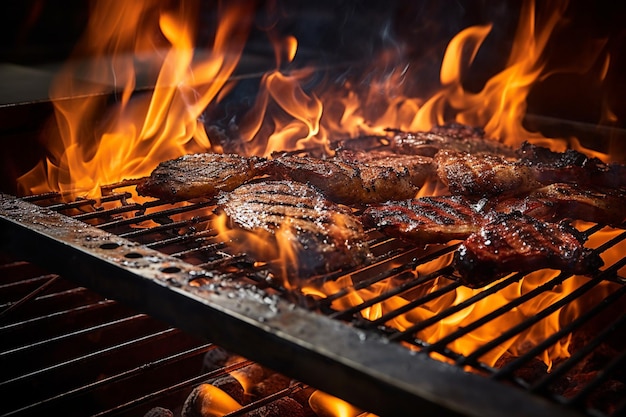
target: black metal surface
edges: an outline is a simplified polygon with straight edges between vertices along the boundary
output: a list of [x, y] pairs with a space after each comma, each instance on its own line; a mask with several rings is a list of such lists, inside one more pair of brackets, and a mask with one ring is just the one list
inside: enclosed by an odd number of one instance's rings
[[210, 376], [202, 367], [204, 355], [216, 347], [130, 309], [63, 278], [25, 261], [16, 261], [1, 253], [0, 260], [0, 373], [0, 414], [4, 416], [19, 416], [64, 415], [68, 416], [105, 415], [127, 416], [142, 415], [154, 406], [179, 409], [194, 384]]
[[[206, 338], [233, 351], [381, 415], [407, 415], [424, 413], [478, 415], [501, 415], [504, 410], [511, 415], [578, 415], [585, 407], [571, 408], [561, 406], [562, 399], [552, 395], [530, 395], [523, 383], [506, 375], [515, 375], [515, 367], [510, 363], [500, 374], [471, 356], [464, 357], [449, 351], [443, 343], [433, 346], [418, 340], [413, 341], [422, 352], [416, 352], [392, 341], [397, 330], [385, 328], [384, 321], [367, 322], [356, 313], [381, 299], [344, 311], [330, 311], [331, 318], [299, 307], [277, 295], [273, 288], [262, 289], [253, 285], [258, 279], [245, 273], [219, 273], [211, 267], [240, 266], [236, 257], [225, 254], [223, 258], [216, 257], [223, 245], [212, 240], [210, 233], [179, 233], [180, 229], [204, 220], [196, 215], [196, 209], [206, 212], [206, 203], [179, 208], [161, 207], [153, 214], [146, 214], [146, 207], [126, 202], [121, 207], [98, 209], [98, 214], [78, 214], [85, 220], [146, 243], [142, 245], [3, 194], [2, 199], [3, 241], [7, 247], [81, 281], [84, 285], [139, 308], [180, 328]], [[450, 252], [450, 248], [427, 251], [403, 248], [395, 242], [382, 239], [378, 242], [385, 247], [383, 258], [397, 267], [392, 269], [386, 264], [351, 273], [356, 288], [365, 288], [373, 282], [404, 275], [417, 265]], [[452, 272], [447, 266], [417, 280], [404, 278], [404, 284], [392, 290], [391, 294], [405, 291]], [[125, 211], [137, 214], [139, 221], [159, 219], [163, 224], [149, 231], [129, 227], [133, 220], [114, 217]], [[430, 358], [431, 350], [492, 376], [488, 378]], [[209, 260], [201, 259], [199, 266], [182, 261], [193, 252], [194, 260], [202, 252], [209, 252]], [[174, 221], [163, 214], [168, 210], [187, 213], [185, 218]], [[151, 234], [160, 235], [168, 230], [176, 232], [173, 237], [156, 242]], [[351, 289], [346, 289], [321, 301], [321, 305], [346, 294]], [[86, 201], [82, 212], [94, 212], [92, 206], [103, 202]], [[616, 282], [615, 269], [621, 268], [618, 264], [603, 273]], [[147, 248], [147, 244], [172, 252], [174, 256]], [[191, 249], [181, 250], [180, 243], [191, 240]], [[128, 196], [107, 197], [111, 200], [124, 201]], [[349, 325], [338, 319], [354, 319]], [[529, 356], [518, 360], [517, 364], [530, 360]], [[247, 281], [232, 280], [242, 275]], [[459, 285], [452, 281], [449, 289]], [[318, 305], [321, 311], [329, 306]], [[201, 286], [191, 285], [200, 280]]]

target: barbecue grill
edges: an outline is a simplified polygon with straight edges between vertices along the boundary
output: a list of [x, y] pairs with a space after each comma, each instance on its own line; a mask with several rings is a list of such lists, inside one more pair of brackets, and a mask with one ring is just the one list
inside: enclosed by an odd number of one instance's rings
[[[367, 230], [367, 239], [375, 257], [370, 264], [309, 278], [298, 288], [287, 288], [276, 276], [275, 261], [261, 262], [231, 246], [214, 227], [216, 201], [207, 199], [170, 203], [158, 200], [136, 200], [134, 189], [141, 179], [131, 179], [101, 187], [102, 196], [90, 199], [59, 191], [16, 198], [15, 171], [31, 166], [45, 152], [38, 148], [15, 161], [5, 155], [0, 200], [0, 366], [4, 369], [0, 386], [2, 415], [37, 415], [44, 412], [83, 415], [142, 415], [157, 406], [178, 412], [194, 387], [257, 362], [300, 382], [228, 415], [237, 416], [308, 386], [323, 390], [377, 415], [498, 416], [573, 416], [614, 417], [626, 415], [624, 314], [626, 267], [626, 224], [610, 226], [578, 222], [575, 226], [586, 235], [594, 252], [604, 258], [605, 265], [584, 278], [557, 271], [509, 275], [469, 294], [450, 261], [459, 242], [422, 247], [383, 235], [379, 230]], [[50, 113], [50, 102], [27, 98], [25, 103], [2, 107], [3, 135], [10, 143], [7, 154], [17, 155], [37, 141], [37, 121]], [[526, 124], [558, 136], [579, 135], [601, 151], [623, 152], [623, 130], [601, 129], [583, 122], [528, 115]], [[256, 75], [241, 78], [233, 97], [206, 111], [207, 120], [229, 120], [230, 112], [248, 102], [249, 84], [257, 84], [260, 69], [245, 59]], [[203, 369], [204, 357], [224, 348], [245, 358], [216, 369]], [[343, 47], [353, 60], [366, 48]], [[368, 145], [384, 148], [384, 144], [365, 138]], [[490, 16], [508, 15], [492, 6]], [[457, 32], [457, 23], [438, 30]], [[297, 27], [306, 40], [308, 26]], [[430, 52], [415, 50], [416, 54], [427, 58]], [[364, 24], [351, 35], [362, 35]], [[477, 61], [491, 59], [479, 54]]]
[[[583, 413], [586, 405], [605, 385], [619, 380], [626, 352], [618, 351], [597, 369], [594, 377], [575, 388], [580, 392], [569, 398], [550, 387], [563, 385], [586, 358], [615, 338], [620, 339], [625, 318], [619, 309], [624, 293], [623, 276], [616, 273], [626, 265], [624, 257], [608, 265], [564, 297], [538, 311], [536, 315], [501, 331], [491, 340], [484, 340], [471, 354], [462, 354], [449, 347], [453, 342], [525, 304], [575, 278], [561, 272], [538, 287], [434, 341], [421, 340], [419, 332], [522, 280], [522, 274], [514, 274], [481, 291], [474, 296], [404, 330], [387, 324], [393, 319], [433, 299], [448, 297], [460, 285], [453, 269], [447, 261], [425, 274], [415, 274], [415, 269], [449, 255], [456, 245], [420, 249], [370, 231], [369, 238], [377, 259], [372, 265], [314, 279], [337, 281], [349, 276], [351, 284], [322, 299], [295, 294], [269, 280], [267, 265], [258, 265], [243, 254], [229, 253], [226, 243], [214, 240], [216, 234], [208, 225], [212, 214], [212, 200], [173, 205], [157, 201], [140, 204], [132, 202], [125, 183], [111, 186], [101, 199], [80, 199], [64, 203], [64, 196], [55, 193], [19, 199], [3, 194], [1, 208], [3, 249], [45, 267], [99, 293], [203, 339], [208, 340], [381, 415], [410, 415], [424, 412], [475, 415], [500, 415], [505, 411], [517, 415], [575, 415]], [[480, 358], [510, 339], [522, 333], [560, 309], [593, 292], [600, 285], [611, 285], [610, 294], [521, 355], [498, 368], [486, 365]], [[550, 346], [592, 323], [605, 323], [586, 344], [548, 373], [526, 381], [528, 363], [536, 367], [536, 357]], [[399, 283], [371, 298], [344, 309], [335, 309], [333, 301], [386, 280]], [[366, 319], [362, 311], [408, 293], [410, 302], [376, 319]], [[602, 253], [626, 240], [626, 230], [615, 232], [594, 250]], [[435, 292], [419, 291], [437, 279], [446, 282]], [[624, 404], [611, 404], [607, 415], [619, 415]], [[600, 233], [603, 225], [592, 225], [584, 231], [590, 236]], [[9, 380], [5, 385], [9, 392], [16, 386]]]

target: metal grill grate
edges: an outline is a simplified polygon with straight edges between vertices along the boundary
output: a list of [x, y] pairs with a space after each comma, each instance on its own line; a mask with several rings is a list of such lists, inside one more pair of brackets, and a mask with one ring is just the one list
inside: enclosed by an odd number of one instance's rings
[[[314, 278], [315, 283], [343, 282], [324, 298], [290, 292], [268, 277], [271, 272], [266, 264], [259, 265], [243, 253], [232, 253], [226, 243], [218, 240], [209, 223], [214, 216], [212, 201], [190, 202], [172, 205], [157, 201], [139, 204], [122, 188], [135, 185], [131, 181], [108, 187], [104, 198], [65, 202], [66, 197], [58, 194], [40, 195], [24, 199], [106, 231], [194, 266], [182, 284], [174, 279], [165, 277], [169, 290], [189, 285], [201, 292], [219, 287], [248, 312], [242, 320], [252, 319], [266, 337], [270, 338], [292, 354], [303, 347], [297, 341], [297, 350], [289, 339], [290, 331], [300, 334], [325, 329], [330, 324], [320, 316], [330, 318], [331, 335], [314, 335], [302, 338], [318, 346], [306, 352], [316, 359], [311, 366], [300, 365], [294, 376], [373, 411], [390, 412], [417, 410], [413, 405], [389, 405], [408, 392], [412, 404], [424, 402], [438, 411], [461, 412], [470, 415], [496, 415], [503, 410], [494, 398], [486, 409], [478, 405], [471, 388], [446, 399], [459, 383], [465, 386], [467, 377], [483, 389], [504, 389], [510, 402], [519, 392], [529, 408], [537, 406], [546, 413], [605, 415], [617, 416], [624, 412], [623, 393], [623, 332], [624, 272], [626, 257], [613, 260], [593, 278], [574, 277], [561, 273], [555, 273], [533, 288], [454, 328], [427, 340], [422, 336], [428, 329], [489, 301], [503, 290], [519, 286], [525, 275], [513, 274], [405, 327], [392, 324], [408, 314], [438, 301], [456, 297], [456, 292], [462, 289], [449, 259], [456, 245], [418, 248], [395, 239], [388, 239], [374, 230], [369, 232], [370, 244], [377, 259], [367, 267]], [[578, 315], [517, 355], [505, 355], [493, 365], [484, 360], [491, 352], [502, 350], [508, 341], [525, 335], [556, 312], [574, 304], [578, 299], [594, 298]], [[502, 323], [508, 315], [549, 292], [561, 294], [557, 299], [540, 308], [531, 316], [505, 327], [467, 352], [456, 349], [455, 342], [497, 322]], [[350, 381], [379, 372], [376, 355], [381, 353], [391, 365], [383, 364], [385, 374], [352, 386], [354, 394], [338, 391], [334, 383], [319, 383], [329, 378], [314, 375], [318, 357], [328, 343], [336, 344], [336, 351], [322, 356], [349, 368], [338, 373]], [[583, 329], [586, 343], [568, 358], [554, 360], [550, 373], [538, 357]], [[282, 361], [262, 348], [253, 354], [232, 340], [232, 335], [223, 340], [228, 347], [278, 370], [291, 371], [292, 358]], [[601, 254], [624, 243], [626, 231], [616, 229], [607, 237], [601, 237], [595, 250]], [[384, 404], [362, 397], [373, 389], [384, 393], [388, 378], [395, 378], [389, 398]], [[245, 306], [249, 297], [258, 300], [272, 311], [270, 326], [265, 310], [259, 313], [257, 304]], [[299, 311], [303, 306], [306, 311], [291, 328], [284, 321], [293, 319], [284, 310]], [[341, 301], [364, 292], [373, 294], [344, 308]], [[593, 225], [584, 231], [591, 237], [599, 236], [607, 230], [600, 225]], [[420, 372], [433, 383], [425, 387], [409, 372]], [[441, 384], [448, 385], [442, 392], [436, 381], [442, 377], [436, 372], [452, 370], [456, 373], [443, 377]], [[571, 386], [572, 370], [585, 373], [585, 378]], [[240, 295], [243, 287], [249, 284], [262, 291]], [[245, 325], [237, 318], [237, 331], [249, 336]], [[124, 259], [143, 258], [146, 254], [130, 252]], [[520, 408], [506, 413], [525, 415], [529, 410]], [[393, 308], [379, 308], [402, 299], [402, 304]], [[349, 323], [348, 337], [344, 326], [335, 329], [334, 323]], [[478, 381], [499, 381], [496, 385], [481, 386]], [[166, 312], [164, 317], [179, 316], [179, 312]], [[600, 327], [588, 335], [590, 324]], [[413, 388], [397, 388], [408, 381]], [[598, 287], [606, 287], [598, 300]], [[114, 294], [122, 289], [111, 283]], [[371, 315], [371, 309], [382, 310], [378, 315]], [[571, 291], [563, 289], [575, 281]], [[358, 365], [344, 364], [347, 358]], [[385, 351], [387, 345], [395, 346], [392, 351]], [[510, 391], [511, 384], [522, 390]], [[362, 345], [355, 347], [353, 337]], [[595, 369], [587, 372], [592, 361]], [[275, 295], [288, 302], [276, 301]], [[174, 318], [174, 324], [185, 317]]]

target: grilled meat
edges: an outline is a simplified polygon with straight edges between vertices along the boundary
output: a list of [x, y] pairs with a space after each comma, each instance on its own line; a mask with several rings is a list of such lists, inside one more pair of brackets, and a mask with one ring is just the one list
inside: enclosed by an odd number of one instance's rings
[[561, 152], [554, 152], [547, 148], [524, 142], [518, 151], [520, 162], [530, 168], [538, 181], [545, 184], [558, 183], [572, 183], [580, 185], [587, 185], [613, 188], [626, 187], [626, 166], [619, 164], [606, 164], [597, 158], [588, 156], [578, 151], [571, 149]]
[[434, 156], [434, 161], [437, 167], [437, 173], [440, 180], [447, 186], [451, 193], [456, 194], [479, 197], [508, 195], [524, 192], [542, 186], [535, 179], [532, 171], [528, 166], [510, 161], [500, 156], [487, 154], [473, 154], [448, 150], [441, 150]]
[[[278, 233], [289, 233], [291, 248], [296, 258], [294, 264], [288, 266], [299, 276], [309, 276], [364, 264], [370, 261], [371, 255], [360, 220], [349, 210], [330, 201], [312, 187], [293, 181], [265, 181], [245, 184], [232, 191], [219, 193], [218, 206], [226, 213], [232, 224], [244, 230], [258, 233], [266, 232], [270, 238], [275, 238]], [[249, 252], [254, 252], [258, 249], [251, 245]]]
[[583, 246], [585, 239], [583, 235], [572, 227], [564, 223], [548, 223], [517, 212], [506, 214], [498, 214], [477, 232], [470, 235], [459, 247], [455, 253], [454, 264], [462, 279], [464, 285], [474, 288], [483, 286], [512, 272], [529, 272], [544, 268], [558, 269], [575, 274], [585, 274], [600, 267], [603, 263], [599, 256]]
[[137, 192], [141, 195], [154, 197], [169, 201], [175, 201], [205, 197], [213, 197], [220, 191], [230, 191], [260, 174], [262, 166], [267, 160], [257, 157], [247, 157], [231, 154], [204, 153], [187, 155], [160, 163], [147, 179], [137, 185]]
[[604, 190], [589, 188], [582, 188], [573, 184], [555, 183], [533, 190], [525, 196], [517, 198], [511, 198], [498, 201], [492, 207], [493, 211], [507, 213], [517, 211], [545, 221], [558, 221], [566, 219], [581, 220], [612, 225], [620, 225], [626, 218], [624, 208], [626, 196], [614, 190]]
[[[383, 172], [391, 172], [397, 177], [403, 179], [408, 178], [409, 183], [415, 187], [421, 187], [427, 180], [435, 175], [435, 168], [432, 158], [418, 155], [403, 155], [392, 152], [381, 150], [359, 151], [340, 149], [335, 153], [335, 159], [355, 164], [360, 168], [362, 174], [372, 176], [378, 173], [378, 168], [384, 168]], [[396, 193], [388, 199], [399, 199]], [[394, 193], [392, 189], [388, 193], [390, 194]], [[378, 192], [384, 192], [379, 189]]]
[[419, 186], [423, 184], [426, 177], [433, 171], [430, 158], [415, 157], [411, 158], [397, 158], [394, 164], [392, 155], [387, 155], [358, 162], [362, 154], [346, 150], [337, 157], [324, 159], [307, 156], [287, 155], [279, 155], [270, 160], [265, 173], [272, 178], [277, 179], [291, 180], [312, 185], [323, 192], [327, 197], [336, 202], [344, 204], [364, 204], [380, 202], [392, 199], [406, 199], [415, 196]]
[[368, 207], [361, 216], [364, 226], [376, 228], [385, 234], [389, 236], [411, 241], [424, 245], [430, 243], [442, 243], [457, 239], [463, 239], [479, 229], [482, 223], [483, 216], [479, 212], [479, 206], [472, 204], [467, 200], [459, 196], [441, 196], [437, 197], [422, 197], [414, 200], [392, 201]]
[[393, 131], [394, 133], [390, 140], [390, 145], [391, 149], [399, 153], [421, 155], [433, 157], [439, 150], [445, 149], [460, 152], [488, 154], [492, 154], [507, 157], [511, 157], [515, 156], [515, 152], [512, 148], [493, 139], [485, 138], [484, 130], [456, 123], [446, 125], [437, 126], [426, 132], [415, 132]]

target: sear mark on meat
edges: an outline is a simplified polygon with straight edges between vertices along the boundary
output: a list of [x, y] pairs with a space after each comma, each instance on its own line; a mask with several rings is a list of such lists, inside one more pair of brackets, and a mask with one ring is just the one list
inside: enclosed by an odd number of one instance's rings
[[473, 154], [448, 150], [442, 150], [437, 153], [434, 158], [439, 179], [447, 186], [451, 193], [467, 196], [482, 197], [508, 195], [522, 193], [541, 186], [541, 184], [535, 180], [533, 172], [528, 166], [517, 163], [496, 155], [484, 154]]
[[464, 239], [474, 232], [478, 231], [483, 221], [483, 216], [479, 211], [479, 204], [472, 204], [461, 196], [439, 196], [435, 197], [423, 197], [412, 200], [392, 201], [368, 207], [362, 214], [363, 224], [367, 227], [376, 228], [389, 237], [395, 237], [422, 245], [433, 243], [444, 243], [451, 240]]
[[557, 222], [565, 219], [581, 220], [610, 225], [619, 225], [626, 220], [626, 212], [624, 212], [625, 195], [616, 190], [612, 190], [593, 188], [582, 188], [574, 184], [560, 183], [555, 183], [533, 190], [524, 196], [500, 200], [493, 204], [492, 211], [507, 213], [517, 211], [545, 221]]
[[197, 198], [208, 198], [213, 197], [221, 191], [230, 191], [257, 176], [262, 171], [262, 167], [266, 160], [259, 157], [247, 157], [231, 154], [204, 153], [186, 155], [175, 159], [162, 162], [155, 168], [149, 177], [136, 186], [139, 195], [155, 197], [167, 201], [178, 201]]
[[569, 273], [583, 275], [600, 267], [604, 263], [597, 254], [583, 246], [585, 238], [579, 231], [565, 223], [558, 224], [545, 222], [517, 212], [506, 214], [498, 214], [477, 232], [470, 235], [459, 247], [455, 253], [454, 264], [461, 277], [463, 284], [473, 288], [481, 287], [512, 272], [520, 272], [525, 273], [545, 268], [558, 269]]
[[396, 130], [390, 130], [394, 133], [390, 140], [390, 148], [398, 153], [421, 155], [433, 157], [438, 151], [446, 149], [461, 152], [499, 155], [506, 157], [512, 157], [516, 155], [514, 149], [494, 139], [486, 138], [482, 129], [456, 123], [452, 123], [434, 127], [429, 131], [407, 132]]
[[[292, 235], [291, 243], [296, 254], [295, 265], [289, 265], [291, 272], [301, 276], [311, 276], [369, 263], [372, 257], [360, 220], [348, 209], [331, 202], [315, 189], [304, 184], [292, 181], [264, 181], [243, 185], [230, 192], [221, 192], [218, 198], [218, 206], [225, 212], [233, 226], [252, 232], [265, 232], [273, 239], [279, 231], [286, 231]], [[257, 248], [249, 248], [252, 254]], [[272, 259], [258, 259], [263, 262]]]
[[611, 188], [626, 187], [626, 166], [617, 163], [607, 164], [597, 158], [588, 156], [578, 151], [571, 149], [561, 152], [556, 152], [547, 148], [524, 142], [517, 152], [521, 163], [529, 167], [538, 181], [545, 184], [557, 183], [572, 183], [580, 185], [587, 185]]
[[330, 199], [338, 203], [352, 205], [360, 205], [380, 202], [392, 199], [405, 199], [414, 197], [420, 187], [433, 172], [432, 160], [428, 158], [399, 156], [388, 153], [380, 153], [372, 152], [369, 156], [364, 152], [346, 150], [338, 152], [337, 156], [332, 158], [318, 158], [285, 154], [276, 156], [268, 161], [266, 173], [270, 178], [296, 181], [312, 185], [321, 191]]

